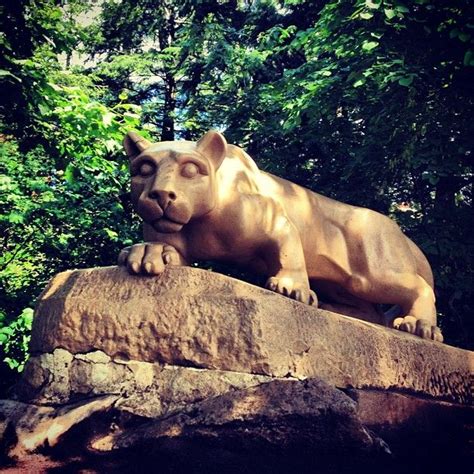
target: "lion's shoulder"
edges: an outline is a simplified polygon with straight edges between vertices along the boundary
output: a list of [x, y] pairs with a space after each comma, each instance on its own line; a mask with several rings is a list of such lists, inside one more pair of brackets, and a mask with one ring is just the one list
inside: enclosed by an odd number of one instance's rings
[[259, 194], [259, 188], [260, 171], [256, 164], [253, 160], [244, 150], [237, 146], [228, 144], [226, 152], [226, 156], [217, 172], [219, 184], [218, 188], [220, 193], [225, 193], [231, 200], [233, 195], [237, 199], [240, 194]]
[[259, 169], [254, 160], [241, 148], [235, 145], [228, 144], [227, 147], [226, 159], [233, 160], [237, 161], [240, 165], [252, 173], [257, 174], [259, 173]]

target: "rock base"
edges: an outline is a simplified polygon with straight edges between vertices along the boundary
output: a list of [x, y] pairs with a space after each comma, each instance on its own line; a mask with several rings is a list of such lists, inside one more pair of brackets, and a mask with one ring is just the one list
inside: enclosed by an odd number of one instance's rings
[[160, 467], [160, 472], [370, 472], [371, 468], [380, 472], [439, 472], [449, 466], [449, 472], [460, 472], [472, 463], [473, 418], [472, 395], [473, 353], [325, 311], [311, 308], [267, 291], [220, 275], [191, 268], [170, 268], [160, 277], [132, 277], [117, 267], [69, 272], [56, 276], [40, 298], [35, 315], [30, 359], [15, 392], [16, 400], [0, 401], [0, 432], [4, 466], [27, 471], [29, 462], [44, 462], [45, 466], [103, 472], [104, 464], [109, 472], [143, 472]]

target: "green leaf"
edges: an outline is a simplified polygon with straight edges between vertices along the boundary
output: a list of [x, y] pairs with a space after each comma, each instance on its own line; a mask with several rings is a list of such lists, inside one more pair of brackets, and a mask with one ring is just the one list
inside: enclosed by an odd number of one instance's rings
[[401, 86], [408, 87], [411, 85], [414, 79], [414, 77], [412, 74], [411, 76], [407, 76], [399, 79], [398, 82]]
[[20, 315], [20, 317], [23, 321], [27, 329], [31, 329], [32, 322], [33, 320], [34, 310], [31, 308], [25, 308]]
[[58, 242], [62, 245], [67, 246], [70, 240], [74, 237], [74, 235], [70, 233], [61, 233], [58, 238]]
[[366, 51], [370, 51], [377, 47], [379, 44], [379, 42], [375, 41], [365, 41], [362, 45], [362, 49]]
[[50, 113], [51, 111], [50, 107], [48, 105], [44, 103], [40, 103], [39, 105], [38, 103], [38, 108], [40, 112], [42, 115], [46, 115]]
[[360, 18], [367, 20], [372, 18], [374, 16], [373, 13], [368, 12], [364, 12], [359, 14]]
[[378, 9], [381, 5], [381, 0], [377, 1], [371, 0], [366, 0], [365, 3], [366, 7], [373, 9]]
[[102, 119], [104, 126], [109, 127], [112, 123], [112, 122], [116, 115], [115, 114], [111, 112], [106, 112], [108, 113], [105, 113]]
[[14, 330], [9, 326], [5, 326], [7, 327], [0, 328], [0, 334], [7, 335], [5, 336], [10, 336], [14, 334]]
[[23, 223], [24, 221], [24, 215], [21, 214], [17, 212], [13, 212], [8, 215], [8, 221], [11, 223]]
[[118, 234], [117, 232], [113, 230], [108, 228], [104, 228], [104, 230], [107, 235], [110, 239], [115, 241], [118, 240]]
[[385, 16], [390, 20], [392, 19], [396, 16], [396, 12], [392, 9], [384, 9]]
[[474, 66], [474, 52], [471, 50], [469, 50], [465, 53], [463, 62], [465, 66]]
[[16, 360], [9, 357], [5, 357], [7, 358], [4, 358], [4, 362], [8, 365], [10, 369], [17, 369], [21, 363]]
[[410, 10], [405, 6], [403, 5], [398, 5], [394, 7], [398, 12], [405, 13], [409, 13]]
[[10, 77], [14, 79], [19, 82], [22, 82], [22, 79], [17, 76], [13, 74], [9, 71], [5, 70], [0, 70], [0, 77]]
[[75, 181], [75, 169], [74, 165], [70, 164], [69, 163], [66, 167], [66, 168], [64, 171], [64, 177], [66, 181], [70, 184], [73, 184]]

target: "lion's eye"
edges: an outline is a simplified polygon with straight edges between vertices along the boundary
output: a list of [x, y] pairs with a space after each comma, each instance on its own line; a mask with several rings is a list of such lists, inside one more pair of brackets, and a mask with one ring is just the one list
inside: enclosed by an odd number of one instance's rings
[[189, 162], [190, 163], [187, 163], [182, 167], [181, 172], [182, 176], [186, 177], [187, 178], [193, 178], [197, 175], [199, 174], [199, 169], [197, 165], [193, 163]]
[[138, 171], [141, 176], [149, 176], [155, 172], [155, 165], [149, 162], [143, 162], [139, 167]]

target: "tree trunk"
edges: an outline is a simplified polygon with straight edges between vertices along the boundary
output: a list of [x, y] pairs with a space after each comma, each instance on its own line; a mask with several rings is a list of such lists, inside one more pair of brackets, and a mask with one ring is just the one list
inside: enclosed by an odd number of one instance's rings
[[163, 112], [163, 117], [161, 137], [161, 141], [174, 141], [174, 117], [176, 105], [176, 100], [175, 96], [176, 92], [176, 86], [175, 79], [173, 74], [167, 71], [166, 76], [165, 85], [165, 102]]
[[[164, 100], [163, 114], [161, 136], [162, 141], [174, 141], [175, 126], [176, 92], [176, 83], [173, 65], [164, 63], [164, 79], [165, 83]], [[175, 16], [171, 6], [164, 2], [163, 14], [164, 18], [163, 28], [159, 33], [159, 38], [160, 48], [162, 51], [173, 45], [175, 37]]]
[[459, 178], [452, 176], [441, 176], [436, 186], [435, 205], [435, 210], [443, 212], [451, 212], [455, 207], [455, 198], [456, 194], [459, 190], [460, 186]]

